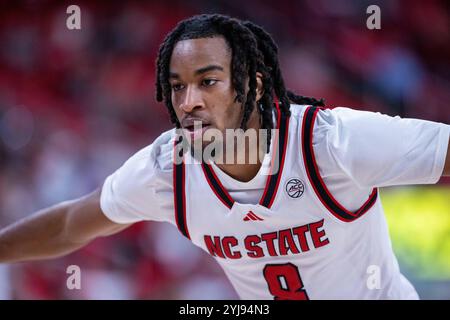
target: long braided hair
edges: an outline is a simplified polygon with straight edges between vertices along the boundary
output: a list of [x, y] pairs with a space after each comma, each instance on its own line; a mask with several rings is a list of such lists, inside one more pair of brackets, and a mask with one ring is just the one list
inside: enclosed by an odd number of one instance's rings
[[[249, 21], [243, 21], [220, 14], [203, 14], [181, 21], [166, 37], [160, 47], [156, 63], [156, 98], [159, 102], [164, 101], [169, 113], [171, 121], [177, 128], [181, 127], [173, 107], [171, 99], [171, 87], [169, 81], [169, 68], [172, 52], [177, 42], [183, 40], [222, 36], [232, 51], [231, 71], [232, 83], [236, 93], [235, 101], [242, 103], [243, 111], [243, 117], [241, 123], [241, 129], [246, 130], [247, 123], [255, 105], [258, 104], [258, 110], [262, 118], [262, 128], [268, 129], [268, 147], [271, 139], [270, 133], [274, 126], [272, 117], [274, 108], [273, 93], [277, 97], [282, 115], [290, 116], [290, 103], [320, 106], [324, 106], [324, 100], [297, 95], [286, 89], [279, 64], [278, 57], [278, 48], [273, 39], [263, 28]], [[264, 92], [260, 100], [256, 101], [256, 89], [257, 85], [256, 72], [260, 72], [262, 76], [263, 88]], [[245, 83], [248, 78], [249, 90], [245, 95]]]

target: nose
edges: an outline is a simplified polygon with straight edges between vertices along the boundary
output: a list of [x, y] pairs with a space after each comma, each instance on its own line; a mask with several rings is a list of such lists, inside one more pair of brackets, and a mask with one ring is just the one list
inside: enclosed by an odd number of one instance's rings
[[186, 89], [184, 97], [181, 104], [180, 105], [180, 109], [186, 113], [190, 113], [197, 109], [201, 109], [204, 108], [204, 104], [200, 90], [192, 86], [188, 86]]

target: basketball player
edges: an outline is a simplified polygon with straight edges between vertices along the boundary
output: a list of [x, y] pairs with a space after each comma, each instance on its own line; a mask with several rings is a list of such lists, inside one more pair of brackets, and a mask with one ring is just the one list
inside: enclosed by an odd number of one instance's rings
[[[270, 35], [257, 25], [220, 15], [200, 15], [180, 22], [161, 45], [157, 61], [157, 101], [164, 101], [175, 127], [183, 129], [183, 136], [174, 129], [163, 133], [150, 145], [139, 151], [105, 181], [102, 188], [82, 198], [61, 203], [36, 213], [0, 231], [0, 262], [7, 263], [57, 257], [81, 248], [96, 238], [116, 233], [139, 221], [149, 220], [169, 222], [178, 228], [182, 234], [214, 257], [221, 266], [242, 299], [417, 299], [418, 295], [413, 287], [401, 273], [392, 249], [378, 189], [385, 186], [436, 183], [441, 177], [450, 175], [449, 137], [450, 126], [427, 121], [394, 117], [344, 108], [324, 109], [322, 100], [298, 96], [286, 89], [277, 57], [277, 47]], [[277, 129], [274, 134], [268, 134], [266, 141], [258, 140], [258, 148], [267, 143], [267, 152], [262, 160], [255, 163], [235, 164], [192, 161], [192, 152], [185, 152], [177, 163], [174, 159], [182, 137], [190, 137], [198, 140], [210, 129], [221, 131], [239, 128], [246, 130]], [[379, 268], [379, 285], [368, 286], [368, 269]], [[195, 121], [201, 122], [201, 128], [194, 128]], [[201, 143], [201, 149], [205, 149], [209, 143]], [[264, 174], [264, 168], [269, 168], [269, 174]]]

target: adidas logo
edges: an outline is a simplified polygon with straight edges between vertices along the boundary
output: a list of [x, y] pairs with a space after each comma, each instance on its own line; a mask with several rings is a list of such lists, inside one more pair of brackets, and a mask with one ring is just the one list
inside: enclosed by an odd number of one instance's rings
[[265, 220], [261, 218], [251, 211], [249, 211], [244, 218], [243, 221], [251, 221], [249, 220], [256, 221], [261, 221]]

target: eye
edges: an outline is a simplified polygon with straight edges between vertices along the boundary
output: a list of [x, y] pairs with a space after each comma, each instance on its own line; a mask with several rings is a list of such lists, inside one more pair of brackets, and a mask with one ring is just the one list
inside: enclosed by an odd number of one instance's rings
[[202, 81], [202, 85], [208, 87], [213, 85], [219, 80], [213, 79], [205, 79], [203, 80]]
[[184, 86], [181, 84], [172, 84], [172, 86], [171, 86], [173, 91], [178, 91], [182, 89], [183, 89]]

